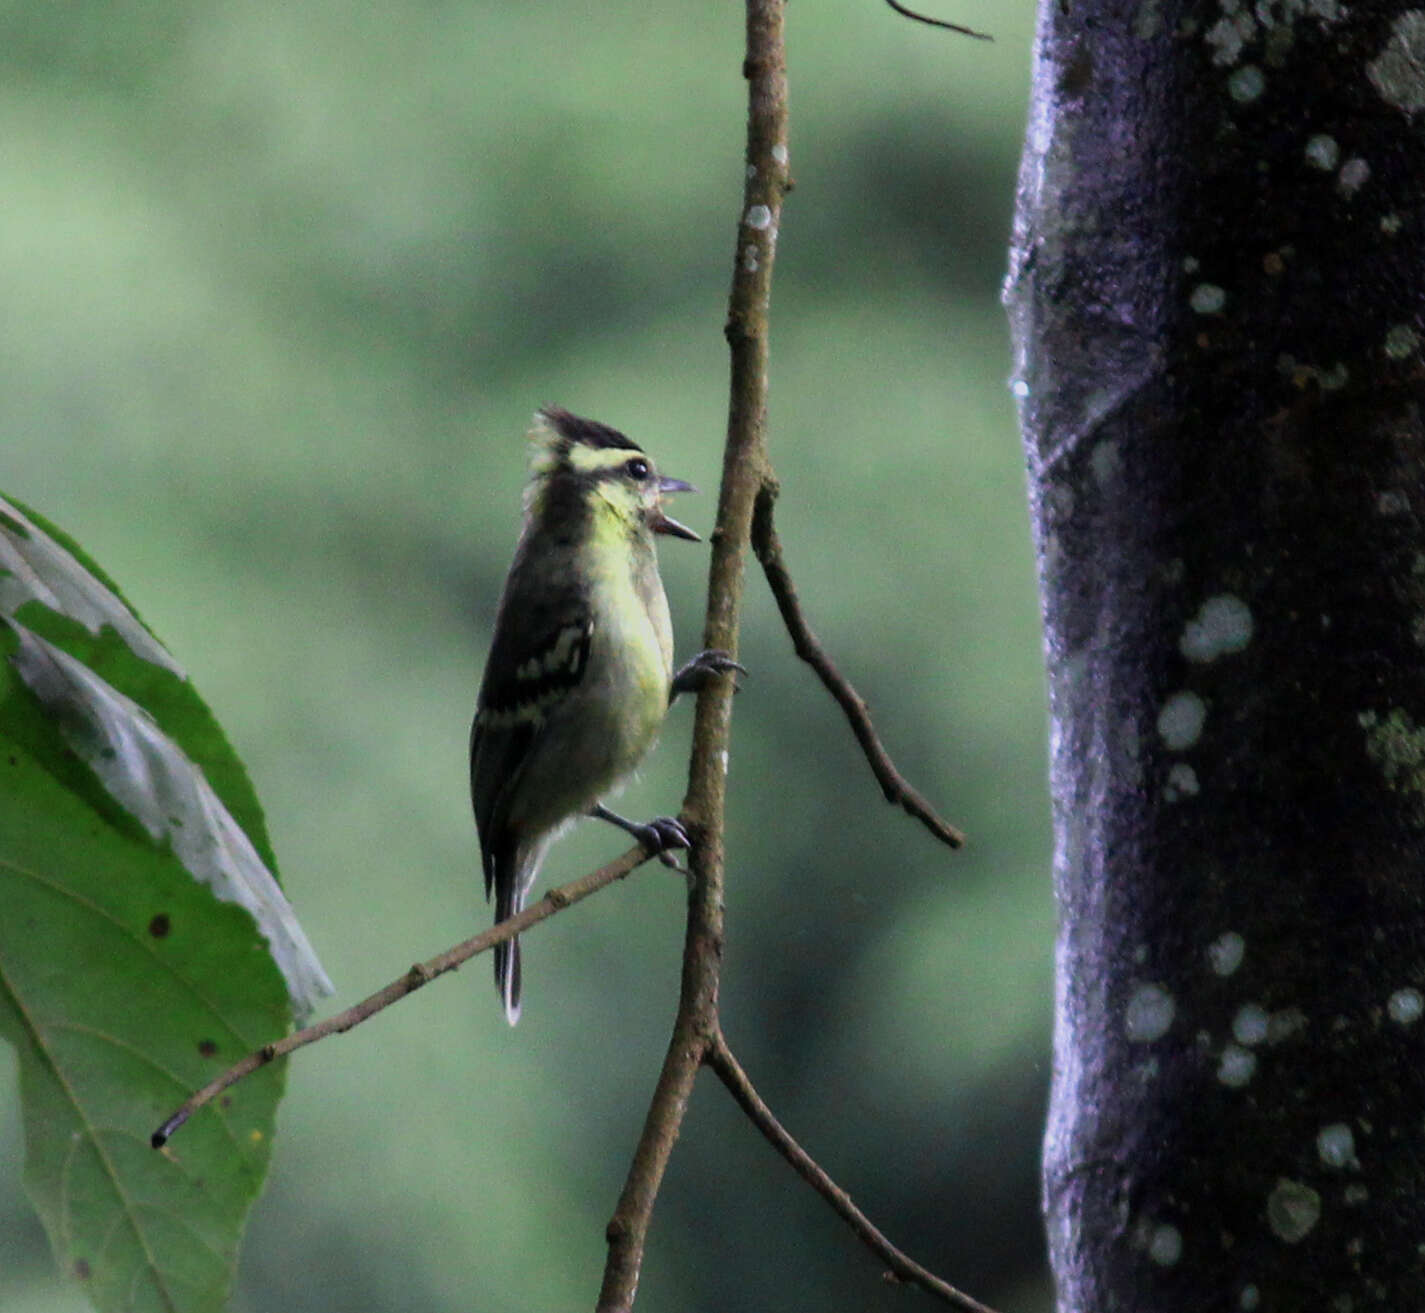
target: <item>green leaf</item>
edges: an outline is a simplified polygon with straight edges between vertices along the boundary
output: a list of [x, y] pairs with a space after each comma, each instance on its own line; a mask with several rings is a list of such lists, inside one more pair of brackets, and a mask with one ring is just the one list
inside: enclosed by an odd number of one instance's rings
[[148, 1134], [183, 1098], [249, 1050], [288, 1031], [295, 1002], [300, 1009], [331, 988], [270, 871], [270, 849], [246, 774], [191, 684], [98, 570], [33, 515], [0, 498], [0, 1032], [19, 1052], [26, 1146], [25, 1180], [60, 1262], [102, 1311], [190, 1313], [221, 1308], [232, 1281], [242, 1225], [264, 1177], [283, 1078], [281, 1063], [257, 1072], [200, 1115], [161, 1154], [149, 1148]]
[[0, 613], [15, 616], [35, 632], [80, 660], [108, 683], [144, 708], [200, 769], [258, 851], [266, 866], [275, 873], [276, 865], [258, 800], [245, 770], [210, 711], [194, 691], [182, 668], [154, 637], [111, 580], [66, 534], [29, 508], [0, 496]]

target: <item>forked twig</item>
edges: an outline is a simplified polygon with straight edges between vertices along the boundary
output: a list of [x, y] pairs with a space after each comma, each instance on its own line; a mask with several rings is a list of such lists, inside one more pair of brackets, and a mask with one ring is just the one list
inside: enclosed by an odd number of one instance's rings
[[915, 1285], [966, 1313], [995, 1313], [992, 1309], [957, 1289], [904, 1254], [879, 1231], [849, 1197], [783, 1127], [756, 1090], [719, 1030], [712, 1038], [705, 1061], [714, 1070], [749, 1119], [798, 1174], [821, 1195], [870, 1250], [886, 1263], [890, 1278]]
[[[805, 624], [771, 524], [771, 479], [765, 445], [770, 290], [782, 201], [790, 185], [787, 145], [787, 94], [782, 0], [746, 0], [747, 42], [744, 71], [749, 80], [747, 169], [726, 331], [731, 354], [730, 410], [716, 528], [713, 535], [703, 647], [735, 653], [743, 588], [743, 559], [749, 545], [762, 561], [799, 653], [813, 665], [846, 710], [886, 794], [954, 847], [962, 841], [896, 773], [870, 726], [864, 703], [836, 671]], [[699, 693], [688, 791], [681, 813], [697, 826], [678, 1012], [662, 1068], [625, 1184], [607, 1230], [608, 1250], [597, 1313], [628, 1313], [634, 1305], [652, 1210], [701, 1065], [712, 1065], [749, 1117], [897, 1275], [971, 1313], [990, 1311], [900, 1254], [778, 1124], [736, 1063], [721, 1036], [718, 999], [723, 942], [725, 765], [731, 729], [732, 682], [720, 679]]]
[[[743, 72], [748, 81], [746, 167], [725, 333], [730, 351], [729, 412], [716, 524], [713, 535], [702, 647], [736, 654], [746, 551], [750, 539], [755, 497], [764, 476], [770, 292], [783, 199], [789, 187], [787, 85], [782, 0], [745, 0], [746, 38]], [[680, 1128], [696, 1075], [716, 1028], [724, 923], [724, 806], [732, 708], [731, 680], [718, 679], [698, 694], [688, 787], [682, 811], [699, 829], [689, 860], [692, 872], [678, 1012], [663, 1065], [628, 1174], [607, 1231], [608, 1252], [597, 1308], [600, 1313], [628, 1313], [635, 1300], [648, 1227], [662, 1177]]]
[[[941, 819], [896, 770], [877, 738], [864, 703], [828, 658], [804, 620], [772, 523], [775, 492], [765, 454], [768, 307], [782, 199], [791, 184], [787, 161], [787, 95], [781, 0], [746, 0], [749, 95], [747, 173], [726, 331], [732, 358], [730, 415], [710, 573], [704, 647], [736, 653], [745, 551], [749, 543], [761, 561], [799, 656], [808, 661], [843, 708], [885, 794], [953, 848], [963, 842], [960, 833]], [[716, 679], [699, 693], [688, 790], [681, 816], [694, 838], [679, 1008], [661, 1072], [620, 1199], [607, 1229], [608, 1253], [598, 1305], [599, 1313], [626, 1313], [633, 1308], [652, 1209], [700, 1067], [710, 1065], [756, 1127], [826, 1200], [899, 1280], [914, 1284], [966, 1313], [993, 1313], [898, 1251], [774, 1118], [734, 1058], [720, 1030], [718, 1004], [723, 938], [725, 773], [731, 721], [732, 681]], [[254, 1051], [186, 1101], [151, 1137], [158, 1148], [193, 1114], [246, 1074], [331, 1034], [343, 1033], [478, 954], [629, 874], [649, 856], [640, 846], [583, 878], [552, 890], [526, 910], [409, 971], [352, 1008]]]
[[798, 656], [811, 665], [829, 692], [841, 706], [887, 801], [900, 806], [910, 815], [920, 820], [936, 837], [953, 849], [962, 846], [964, 834], [939, 816], [924, 797], [900, 774], [882, 745], [871, 720], [867, 704], [835, 666], [806, 621], [775, 530], [773, 510], [778, 490], [776, 483], [769, 479], [759, 488], [752, 527], [752, 546], [761, 564]]
[[581, 878], [551, 890], [524, 911], [422, 963], [415, 964], [399, 978], [345, 1010], [256, 1049], [193, 1094], [149, 1137], [154, 1148], [162, 1148], [176, 1131], [195, 1113], [244, 1077], [275, 1060], [336, 1033], [343, 1033], [474, 957], [631, 873], [651, 856], [640, 846]]

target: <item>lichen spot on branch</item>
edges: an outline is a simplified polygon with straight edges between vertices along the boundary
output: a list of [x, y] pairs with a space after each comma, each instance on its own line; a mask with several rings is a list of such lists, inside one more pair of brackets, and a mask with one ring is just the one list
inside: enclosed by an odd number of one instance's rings
[[1182, 751], [1194, 745], [1200, 736], [1206, 717], [1206, 705], [1200, 696], [1190, 691], [1180, 691], [1168, 697], [1157, 718], [1157, 730], [1166, 747], [1173, 751]]
[[1217, 1071], [1217, 1078], [1219, 1082], [1231, 1088], [1241, 1088], [1249, 1083], [1256, 1071], [1257, 1059], [1255, 1054], [1235, 1043], [1229, 1043], [1224, 1046]]
[[1322, 1126], [1317, 1133], [1316, 1141], [1319, 1160], [1327, 1167], [1344, 1170], [1359, 1170], [1361, 1165], [1356, 1154], [1353, 1130], [1347, 1123], [1339, 1122]]
[[1227, 931], [1222, 934], [1208, 946], [1207, 955], [1210, 967], [1215, 974], [1222, 977], [1231, 976], [1241, 965], [1245, 952], [1245, 941], [1242, 935], [1233, 931]]
[[1359, 713], [1358, 722], [1365, 733], [1365, 749], [1368, 757], [1379, 769], [1388, 788], [1411, 799], [1417, 823], [1425, 825], [1425, 729], [1415, 723], [1403, 709], [1396, 707], [1383, 717], [1373, 710]]
[[1321, 1215], [1321, 1196], [1315, 1189], [1301, 1182], [1286, 1178], [1280, 1178], [1267, 1199], [1267, 1218], [1272, 1231], [1285, 1242], [1294, 1244], [1300, 1242], [1316, 1227]]
[[1241, 652], [1250, 644], [1254, 630], [1254, 620], [1250, 609], [1244, 601], [1232, 594], [1224, 593], [1208, 598], [1186, 625], [1179, 641], [1179, 650], [1190, 662], [1209, 663], [1227, 655]]
[[1130, 1042], [1143, 1043], [1155, 1041], [1165, 1035], [1171, 1027], [1175, 1012], [1175, 1002], [1172, 995], [1164, 986], [1154, 983], [1137, 985], [1128, 1001], [1124, 1017], [1125, 1034]]
[[1418, 988], [1406, 987], [1393, 992], [1387, 1003], [1387, 1013], [1392, 1021], [1402, 1026], [1414, 1025], [1425, 1012], [1425, 997]]
[[1397, 17], [1387, 42], [1375, 59], [1367, 63], [1367, 76], [1379, 95], [1389, 104], [1409, 114], [1425, 107], [1425, 10], [1411, 9]]

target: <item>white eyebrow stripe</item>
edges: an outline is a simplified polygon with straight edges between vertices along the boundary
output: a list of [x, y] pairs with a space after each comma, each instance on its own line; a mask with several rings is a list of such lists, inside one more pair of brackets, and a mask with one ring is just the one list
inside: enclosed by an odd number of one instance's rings
[[593, 474], [609, 472], [618, 468], [630, 459], [641, 454], [632, 448], [596, 448], [581, 444], [572, 444], [568, 452], [569, 466], [577, 472]]

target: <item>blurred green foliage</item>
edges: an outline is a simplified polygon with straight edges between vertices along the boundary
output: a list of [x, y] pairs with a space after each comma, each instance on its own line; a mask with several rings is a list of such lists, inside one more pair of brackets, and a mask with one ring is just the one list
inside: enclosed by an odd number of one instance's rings
[[[464, 776], [468, 717], [517, 520], [528, 413], [553, 401], [622, 427], [707, 495], [684, 518], [710, 525], [725, 421], [723, 321], [742, 171], [741, 6], [346, 4], [89, 3], [0, 7], [0, 483], [78, 535], [193, 674], [254, 775], [292, 898], [345, 1003], [486, 922]], [[726, 1027], [743, 1061], [791, 1130], [915, 1258], [1014, 1313], [1047, 1309], [1035, 1176], [1048, 1060], [1052, 933], [1039, 638], [1005, 328], [997, 303], [1023, 117], [1032, 16], [1028, 2], [944, 15], [995, 30], [991, 47], [907, 23], [872, 0], [829, 0], [789, 9], [795, 188], [784, 215], [774, 298], [771, 448], [784, 486], [778, 527], [814, 626], [864, 694], [903, 770], [972, 838], [951, 855], [881, 800], [836, 709], [796, 662], [765, 590], [750, 577], [731, 775]], [[292, 1065], [270, 1182], [249, 1232], [234, 1313], [557, 1310], [592, 1306], [611, 1211], [658, 1067], [676, 994], [683, 889], [657, 865], [527, 937], [525, 1020], [506, 1028], [483, 961]], [[903, 1309], [922, 1298], [895, 1288], [708, 1081], [700, 1087], [654, 1223], [640, 1309]], [[13, 1058], [0, 1051], [0, 1294], [4, 1313], [79, 1313], [82, 1296], [61, 1284], [20, 1186]], [[679, 710], [622, 810], [668, 811], [680, 798], [690, 715]], [[670, 542], [662, 555], [682, 651], [698, 644], [704, 549]], [[544, 878], [565, 880], [620, 849], [605, 827], [585, 826], [553, 851]]]

